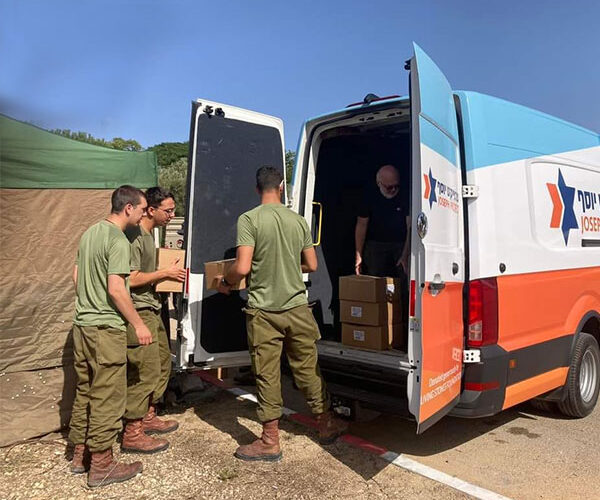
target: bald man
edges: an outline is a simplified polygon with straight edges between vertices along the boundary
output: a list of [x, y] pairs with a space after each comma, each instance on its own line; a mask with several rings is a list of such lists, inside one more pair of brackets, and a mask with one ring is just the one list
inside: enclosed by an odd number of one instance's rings
[[402, 277], [408, 275], [408, 257], [409, 253], [408, 230], [410, 226], [410, 218], [408, 214], [408, 196], [400, 196], [400, 176], [398, 170], [392, 165], [383, 165], [376, 174], [376, 181], [377, 189], [372, 189], [367, 193], [358, 214], [355, 230], [355, 268], [356, 274], [366, 274], [374, 276]]

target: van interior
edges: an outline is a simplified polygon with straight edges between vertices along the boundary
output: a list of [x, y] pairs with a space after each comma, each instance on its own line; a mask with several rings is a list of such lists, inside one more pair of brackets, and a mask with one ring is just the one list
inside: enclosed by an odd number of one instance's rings
[[[376, 190], [376, 172], [382, 166], [388, 164], [394, 165], [400, 173], [400, 191], [398, 195], [404, 200], [407, 214], [410, 206], [410, 137], [408, 111], [400, 112], [389, 110], [367, 115], [356, 115], [351, 121], [345, 120], [337, 125], [330, 125], [320, 133], [315, 133], [311, 147], [316, 161], [305, 170], [312, 179], [306, 183], [306, 211], [312, 210], [313, 238], [317, 241], [320, 235], [320, 245], [316, 247], [318, 259], [318, 270], [311, 274], [308, 286], [309, 298], [315, 318], [320, 326], [323, 343], [341, 343], [341, 325], [339, 315], [339, 277], [355, 273], [355, 229], [356, 221], [366, 190]], [[408, 330], [408, 292], [409, 284], [407, 280], [406, 289], [402, 291], [402, 345], [407, 346]], [[392, 350], [386, 354], [406, 355], [401, 350]]]

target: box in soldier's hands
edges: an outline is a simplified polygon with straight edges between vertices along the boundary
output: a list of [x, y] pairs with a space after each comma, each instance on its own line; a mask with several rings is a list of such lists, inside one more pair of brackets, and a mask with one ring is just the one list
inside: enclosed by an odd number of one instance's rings
[[[159, 248], [157, 254], [157, 270], [168, 268], [171, 267], [178, 259], [177, 266], [178, 268], [183, 269], [185, 264], [185, 251], [179, 249]], [[179, 293], [183, 292], [183, 283], [175, 280], [162, 280], [155, 284], [155, 292], [174, 292]]]
[[[229, 270], [235, 261], [235, 259], [226, 259], [228, 260], [213, 261], [205, 263], [205, 281], [207, 289], [216, 289], [218, 285], [218, 282], [216, 278], [217, 275], [226, 275]], [[241, 290], [246, 288], [246, 278], [243, 278], [240, 283], [231, 287], [232, 290]]]

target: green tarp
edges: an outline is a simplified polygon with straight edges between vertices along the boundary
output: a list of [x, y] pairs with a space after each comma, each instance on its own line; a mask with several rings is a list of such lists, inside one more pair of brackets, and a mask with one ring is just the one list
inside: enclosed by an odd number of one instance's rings
[[131, 184], [141, 189], [157, 185], [157, 164], [155, 152], [130, 152], [109, 149], [65, 138], [36, 127], [10, 118], [0, 114], [0, 188], [37, 189], [49, 188], [60, 189], [70, 188], [89, 189], [114, 189], [124, 184]]

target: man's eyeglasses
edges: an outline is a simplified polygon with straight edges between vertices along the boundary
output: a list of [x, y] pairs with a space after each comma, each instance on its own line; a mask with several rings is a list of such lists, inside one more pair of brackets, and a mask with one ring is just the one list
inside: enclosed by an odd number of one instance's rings
[[398, 184], [387, 185], [380, 182], [381, 183], [378, 183], [380, 187], [388, 191], [399, 189], [400, 185]]
[[152, 207], [156, 210], [160, 210], [164, 212], [169, 215], [174, 215], [175, 213], [175, 208], [168, 209], [164, 209], [159, 207]]

